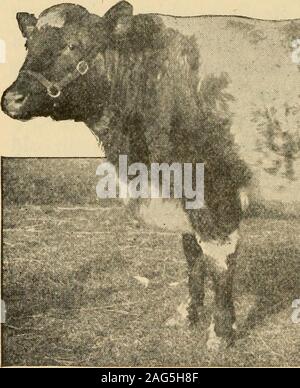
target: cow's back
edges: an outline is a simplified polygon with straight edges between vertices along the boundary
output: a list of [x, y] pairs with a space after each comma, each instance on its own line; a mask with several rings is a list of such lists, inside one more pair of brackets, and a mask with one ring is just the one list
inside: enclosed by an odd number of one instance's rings
[[[298, 65], [292, 61], [292, 44], [299, 32], [300, 39], [300, 21], [267, 21], [251, 19], [241, 17], [209, 16], [182, 18], [162, 16], [165, 26], [176, 29], [186, 35], [195, 35], [199, 47], [201, 59], [200, 78], [204, 79], [206, 75], [213, 73], [218, 76], [223, 72], [228, 73], [232, 82], [227, 91], [234, 96], [235, 101], [230, 104], [230, 109], [234, 115], [232, 129], [234, 135], [242, 156], [252, 168], [259, 187], [255, 190], [256, 194], [267, 200], [274, 200], [293, 201], [300, 190], [300, 184], [299, 179], [291, 182], [280, 174], [271, 175], [265, 171], [272, 166], [272, 156], [263, 154], [257, 150], [257, 143], [259, 136], [257, 125], [253, 120], [257, 111], [273, 107], [277, 109], [279, 118], [285, 119], [283, 116], [286, 102], [290, 105], [299, 104], [300, 78]], [[300, 162], [295, 162], [295, 177], [300, 178]]]

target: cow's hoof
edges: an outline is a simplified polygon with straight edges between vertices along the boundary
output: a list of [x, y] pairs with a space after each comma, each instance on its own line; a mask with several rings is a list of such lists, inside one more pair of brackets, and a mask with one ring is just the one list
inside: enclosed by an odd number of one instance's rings
[[208, 335], [206, 343], [207, 350], [215, 353], [220, 351], [222, 347], [223, 344], [221, 343], [223, 342], [222, 338], [217, 336], [215, 332], [215, 325], [212, 323], [208, 329]]
[[208, 336], [206, 344], [207, 349], [212, 352], [216, 352], [225, 351], [229, 348], [233, 346], [235, 343], [236, 338], [235, 331], [233, 330], [230, 336], [224, 337], [218, 337], [215, 331], [215, 327], [213, 323], [209, 326], [208, 332]]
[[225, 346], [224, 345], [224, 339], [220, 337], [215, 336], [214, 338], [210, 337], [208, 339], [206, 343], [207, 350], [210, 352], [217, 353], [223, 350], [224, 350]]

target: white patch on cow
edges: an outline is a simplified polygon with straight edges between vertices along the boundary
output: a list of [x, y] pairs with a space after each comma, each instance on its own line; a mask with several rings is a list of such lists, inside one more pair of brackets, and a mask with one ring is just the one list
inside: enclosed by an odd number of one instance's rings
[[214, 263], [217, 267], [223, 271], [228, 269], [227, 264], [227, 260], [228, 256], [232, 254], [236, 251], [239, 238], [239, 233], [237, 229], [230, 235], [226, 241], [210, 240], [212, 241], [201, 241], [201, 237], [197, 236], [197, 240], [203, 251], [204, 255], [212, 259]]
[[152, 227], [157, 227], [171, 231], [188, 232], [192, 232], [192, 228], [188, 220], [187, 215], [178, 201], [170, 199], [166, 200], [164, 199], [158, 198], [156, 199], [152, 199], [142, 204], [140, 208], [140, 216], [144, 222], [148, 225]]
[[208, 338], [206, 344], [208, 350], [211, 351], [216, 352], [221, 349], [220, 348], [222, 343], [222, 338], [218, 337], [216, 334], [215, 329], [215, 325], [213, 319], [212, 322], [209, 328], [208, 329]]
[[[215, 325], [214, 320], [213, 318], [211, 324], [209, 327], [207, 331], [207, 339], [206, 346], [209, 351], [216, 352], [220, 351], [224, 346], [227, 347], [226, 339], [222, 337], [218, 337], [215, 331]], [[232, 326], [233, 330], [236, 330], [237, 327], [235, 323]]]
[[61, 12], [56, 10], [48, 13], [45, 15], [40, 17], [38, 21], [36, 26], [39, 30], [44, 27], [47, 26], [59, 28], [61, 28], [64, 26], [65, 22], [65, 16], [62, 15]]

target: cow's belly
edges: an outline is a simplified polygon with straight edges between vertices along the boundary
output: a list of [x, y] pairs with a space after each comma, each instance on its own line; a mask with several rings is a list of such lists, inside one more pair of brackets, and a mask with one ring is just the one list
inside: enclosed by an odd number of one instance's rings
[[138, 215], [142, 222], [151, 227], [158, 227], [170, 231], [187, 232], [192, 231], [187, 215], [184, 211], [179, 201], [174, 200], [170, 199], [169, 200], [157, 199], [153, 199], [142, 202], [139, 208]]
[[[182, 208], [180, 203], [173, 200], [151, 199], [153, 200], [145, 201], [139, 208], [138, 216], [142, 221], [142, 222], [152, 228], [158, 227], [165, 230], [184, 233], [193, 231], [188, 219], [187, 215]], [[195, 233], [199, 245], [200, 245], [208, 263], [211, 264], [214, 269], [221, 271], [228, 270], [227, 261], [228, 257], [236, 252], [238, 244], [239, 238], [238, 230], [236, 230], [230, 234], [227, 239], [223, 241], [219, 240], [210, 240], [204, 241], [199, 233]]]

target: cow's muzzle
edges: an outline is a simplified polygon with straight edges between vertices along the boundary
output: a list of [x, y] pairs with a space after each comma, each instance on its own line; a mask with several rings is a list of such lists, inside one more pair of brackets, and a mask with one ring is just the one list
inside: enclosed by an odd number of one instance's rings
[[20, 119], [24, 118], [24, 106], [27, 100], [27, 97], [17, 92], [10, 91], [6, 91], [3, 95], [1, 101], [1, 107], [3, 112], [12, 118], [16, 119]]

